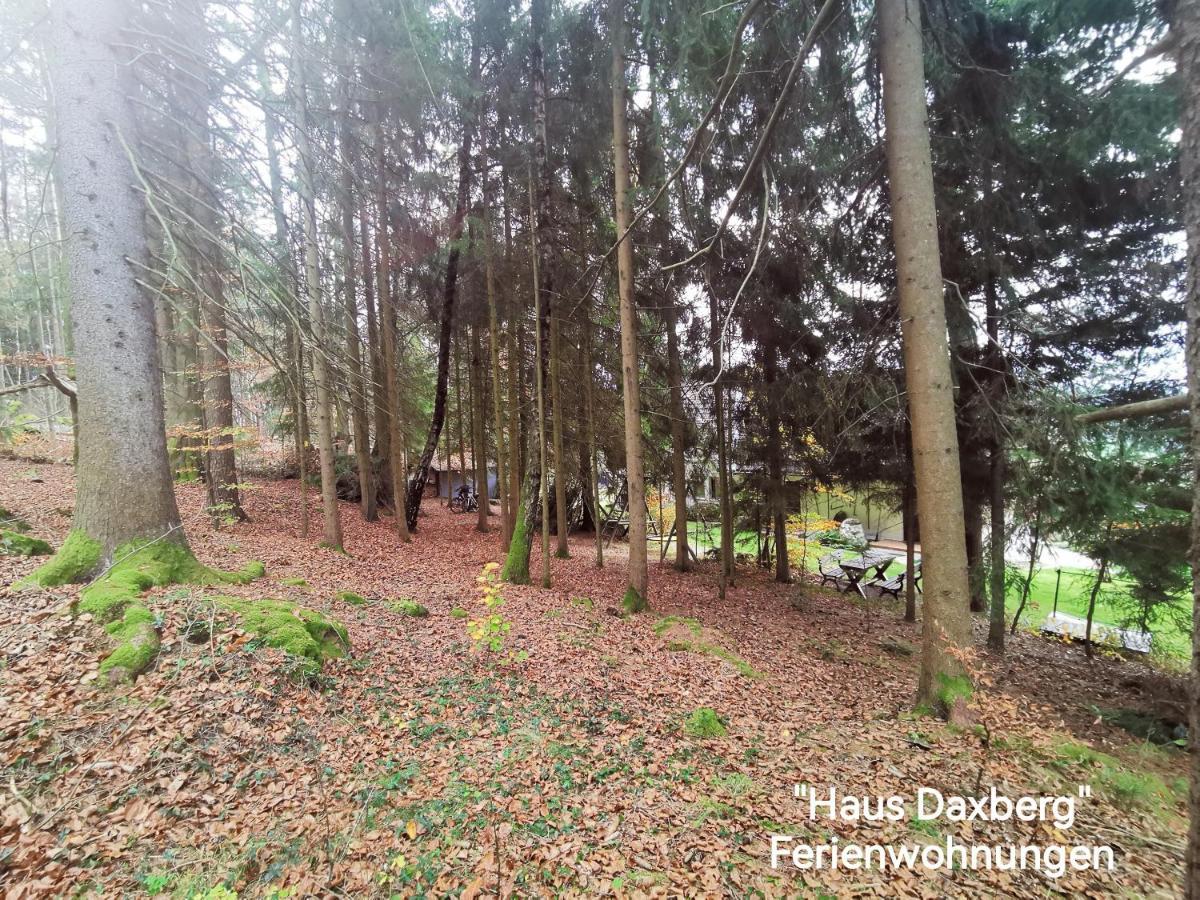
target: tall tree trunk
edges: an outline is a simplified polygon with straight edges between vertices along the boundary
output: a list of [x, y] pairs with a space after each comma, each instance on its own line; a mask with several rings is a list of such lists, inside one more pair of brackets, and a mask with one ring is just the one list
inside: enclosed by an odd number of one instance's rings
[[561, 321], [559, 315], [553, 315], [551, 319], [550, 348], [550, 396], [552, 411], [552, 434], [554, 461], [554, 481], [556, 510], [556, 557], [569, 559], [567, 501], [566, 496], [566, 478], [567, 468], [563, 445], [563, 416], [561, 398], [560, 369], [561, 363]]
[[[408, 489], [407, 515], [409, 528], [415, 528], [429, 470], [445, 419], [453, 322], [460, 254], [459, 244], [466, 218], [472, 178], [472, 147], [476, 125], [478, 101], [472, 98], [464, 103], [458, 159], [459, 172], [455, 211], [448, 237], [450, 249], [446, 267], [442, 303], [439, 322], [439, 346], [433, 411], [425, 444]], [[469, 82], [474, 91], [479, 83], [481, 46], [479, 17], [477, 11], [472, 33]]]
[[984, 573], [982, 525], [983, 521], [983, 504], [980, 498], [969, 493], [963, 495], [964, 515], [965, 548], [968, 571], [969, 596], [968, 605], [970, 612], [982, 612], [985, 606], [984, 595], [985, 578]]
[[907, 468], [903, 489], [902, 502], [903, 531], [905, 543], [905, 608], [904, 621], [915, 623], [917, 616], [915, 569], [916, 517], [915, 513], [916, 497], [910, 458]]
[[1181, 102], [1182, 138], [1180, 143], [1185, 225], [1187, 240], [1186, 318], [1187, 322], [1186, 362], [1190, 401], [1194, 496], [1190, 560], [1193, 582], [1193, 647], [1190, 680], [1189, 725], [1188, 745], [1191, 773], [1189, 801], [1190, 814], [1184, 888], [1188, 900], [1200, 900], [1200, 0], [1176, 0], [1172, 32], [1176, 40], [1177, 81], [1183, 92]]
[[678, 327], [678, 308], [673, 297], [669, 301], [666, 317], [669, 386], [672, 452], [672, 489], [675, 499], [674, 527], [676, 536], [676, 554], [675, 567], [680, 571], [686, 571], [691, 568], [688, 525], [686, 458], [686, 433], [682, 386], [682, 369], [677, 331]]
[[990, 649], [998, 653], [1004, 653], [1006, 617], [1005, 519], [1004, 508], [1005, 461], [1002, 442], [996, 442], [992, 449], [990, 480], [990, 608], [988, 643]]
[[718, 594], [721, 599], [725, 599], [727, 587], [732, 574], [733, 562], [732, 550], [733, 534], [728, 472], [725, 422], [723, 357], [721, 333], [722, 325], [720, 314], [719, 300], [715, 292], [709, 290], [710, 336], [714, 374], [713, 387], [713, 410], [716, 429], [717, 447], [719, 504], [721, 545], [719, 549], [720, 567], [719, 571]]
[[[370, 366], [370, 392], [367, 392], [367, 360], [364, 360], [361, 368], [364, 391], [362, 402], [367, 413], [365, 417], [369, 425], [372, 409], [375, 415], [376, 446], [386, 433], [386, 393], [382, 386], [382, 353], [376, 316], [375, 275], [372, 263], [369, 223], [369, 202], [364, 200], [359, 211], [360, 245], [364, 302], [367, 324], [367, 350]], [[370, 434], [368, 430], [368, 458], [371, 468], [369, 483], [371, 493], [369, 509], [364, 509], [364, 515], [368, 522], [378, 520], [379, 488], [375, 467], [376, 452], [372, 452], [369, 442]], [[385, 414], [384, 419], [379, 418], [381, 408]]]
[[57, 149], [55, 159], [62, 185], [68, 271], [73, 300], [71, 307], [78, 383], [80, 456], [76, 476], [77, 490], [71, 532], [58, 554], [32, 576], [44, 584], [83, 580], [110, 565], [117, 549], [135, 541], [166, 541], [186, 546], [167, 456], [162, 386], [151, 298], [138, 287], [133, 266], [146, 257], [142, 209], [135, 187], [135, 175], [125, 148], [133, 144], [135, 131], [127, 98], [133, 96], [128, 60], [117, 49], [126, 45], [127, 5], [117, 0], [94, 0], [88, 3], [56, 3], [51, 6], [52, 72], [56, 110]]
[[[647, 512], [643, 468], [641, 411], [639, 390], [638, 323], [635, 292], [632, 237], [620, 242], [617, 250], [626, 467], [629, 497], [629, 555], [628, 584], [623, 603], [626, 612], [639, 612], [646, 608], [648, 593], [647, 546], [646, 540]], [[625, 235], [630, 226], [631, 217], [629, 201], [630, 184], [624, 48], [626, 31], [623, 0], [612, 0], [612, 92], [616, 230], [619, 235]]]
[[778, 347], [774, 339], [767, 339], [765, 350], [764, 375], [768, 413], [767, 453], [769, 469], [768, 501], [770, 505], [776, 547], [775, 580], [782, 583], [791, 583], [790, 564], [787, 553], [786, 528], [786, 505], [780, 418], [777, 375], [778, 365]]
[[274, 225], [274, 250], [287, 290], [284, 304], [286, 309], [295, 311], [286, 323], [289, 372], [289, 399], [292, 405], [294, 439], [300, 494], [300, 524], [302, 537], [307, 538], [309, 534], [309, 518], [306, 463], [307, 423], [303, 373], [303, 359], [299, 320], [301, 316], [297, 301], [297, 280], [288, 238], [288, 230], [284, 208], [281, 166], [278, 154], [279, 136], [269, 74], [265, 66], [259, 65], [258, 72], [261, 98], [264, 110], [265, 142], [267, 148], [269, 183]]
[[501, 505], [502, 524], [501, 528], [503, 549], [507, 552], [511, 536], [512, 522], [508, 491], [506, 448], [504, 432], [503, 404], [501, 387], [500, 348], [501, 337], [498, 319], [493, 259], [494, 251], [489, 198], [490, 185], [487, 175], [487, 155], [485, 151], [482, 155], [484, 252], [485, 256], [485, 283], [488, 311], [488, 338], [491, 379], [492, 411], [496, 450], [497, 491]]
[[583, 378], [589, 489], [591, 493], [590, 501], [592, 505], [597, 568], [604, 568], [603, 549], [603, 534], [604, 518], [600, 506], [600, 494], [596, 446], [596, 433], [594, 409], [594, 369], [592, 361], [592, 338], [591, 305], [588, 301], [583, 310]]
[[971, 650], [970, 618], [967, 606], [968, 586], [958, 446], [939, 257], [921, 45], [921, 10], [916, 0], [878, 0], [878, 9], [889, 175], [901, 321], [919, 518], [921, 527], [924, 589], [923, 644], [918, 694], [920, 702], [934, 706], [956, 721], [965, 719], [972, 684], [960, 657]]
[[332, 548], [342, 550], [342, 534], [336, 487], [330, 378], [325, 357], [327, 342], [320, 279], [320, 270], [312, 155], [309, 140], [310, 121], [306, 94], [307, 90], [300, 6], [299, 0], [293, 0], [293, 53], [296, 130], [295, 138], [299, 159], [298, 168], [305, 250], [305, 289], [314, 344], [313, 371], [317, 394], [317, 422], [323, 516], [323, 543]]
[[473, 401], [472, 405], [473, 413], [472, 419], [474, 452], [473, 451], [476, 488], [478, 494], [477, 531], [484, 533], [488, 533], [489, 497], [485, 419], [485, 378], [481, 344], [478, 327], [471, 325], [471, 373]]
[[1104, 546], [1100, 558], [1100, 563], [1095, 580], [1090, 591], [1086, 619], [1084, 641], [1086, 657], [1090, 660], [1094, 658], [1094, 648], [1092, 638], [1095, 609], [1098, 597], [1108, 573], [1109, 561], [1109, 540], [1112, 529], [1112, 522], [1106, 525]]
[[[361, 514], [365, 521], [374, 521], [376, 517], [376, 491], [370, 448], [367, 390], [363, 373], [358, 316], [355, 270], [355, 239], [354, 174], [356, 167], [354, 141], [350, 125], [350, 94], [349, 81], [351, 73], [350, 50], [343, 38], [338, 79], [338, 139], [340, 170], [339, 198], [342, 232], [342, 280], [348, 371], [348, 401], [351, 406]], [[362, 272], [364, 283], [369, 280], [370, 270], [364, 266]]]
[[[547, 342], [552, 282], [549, 264], [551, 252], [549, 207], [552, 188], [552, 175], [546, 147], [546, 90], [543, 45], [547, 17], [546, 0], [530, 0], [531, 39], [530, 44], [530, 70], [533, 113], [534, 162], [537, 168], [540, 188], [530, 210], [533, 227], [534, 282], [537, 346]], [[516, 526], [502, 575], [505, 580], [514, 583], [529, 583], [529, 556], [533, 530], [540, 517], [543, 525], [543, 545], [547, 526], [543, 513], [545, 486], [542, 453], [529, 453], [525, 462], [524, 482]], [[544, 385], [547, 378], [546, 356], [539, 351], [534, 359], [538, 385]], [[543, 546], [543, 585], [549, 587], [549, 547]], [[539, 397], [539, 436], [544, 432], [543, 403]], [[547, 265], [539, 265], [540, 254], [545, 254], [542, 260]], [[544, 447], [544, 439], [538, 442]]]
[[[394, 523], [398, 538], [405, 543], [411, 541], [406, 510], [406, 471], [401, 423], [398, 376], [397, 318], [391, 280], [391, 257], [388, 234], [388, 211], [386, 187], [386, 158], [380, 110], [376, 107], [372, 123], [376, 162], [376, 290], [379, 306], [378, 326], [382, 345], [380, 378], [387, 409], [381, 410], [377, 405], [377, 430], [380, 434], [379, 445], [390, 485]], [[382, 436], [386, 431], [386, 442]]]

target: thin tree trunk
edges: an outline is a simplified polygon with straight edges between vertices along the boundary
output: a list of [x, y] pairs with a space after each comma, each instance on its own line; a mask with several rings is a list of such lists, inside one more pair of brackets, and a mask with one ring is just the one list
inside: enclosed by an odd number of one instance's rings
[[[451, 343], [460, 254], [459, 244], [466, 218], [473, 172], [471, 160], [478, 105], [477, 100], [470, 100], [464, 106], [458, 159], [459, 171], [455, 211], [448, 237], [450, 252], [447, 260], [439, 325], [439, 346], [433, 411], [425, 445], [408, 489], [408, 522], [410, 528], [415, 528], [429, 468], [433, 458], [445, 419]], [[472, 35], [469, 78], [473, 89], [479, 82], [481, 45], [480, 26], [477, 10]]]
[[1004, 654], [1006, 617], [1005, 604], [1006, 599], [1005, 532], [1004, 496], [1005, 466], [1003, 443], [997, 442], [991, 450], [990, 492], [990, 613], [988, 643], [989, 648], [997, 653]]
[[881, 0], [877, 3], [889, 175], [905, 367], [922, 546], [924, 591], [923, 646], [918, 694], [919, 701], [934, 706], [954, 720], [966, 720], [971, 683], [961, 657], [971, 650], [970, 617], [963, 599], [969, 595], [958, 446], [939, 257], [921, 45], [921, 10], [916, 0]]
[[482, 168], [483, 192], [483, 218], [486, 292], [488, 309], [488, 338], [491, 375], [492, 408], [496, 450], [497, 491], [501, 504], [503, 549], [507, 552], [511, 536], [512, 522], [508, 491], [506, 449], [502, 408], [501, 376], [499, 347], [501, 338], [498, 320], [493, 260], [494, 251], [489, 209], [489, 197], [490, 187], [487, 175], [487, 155], [484, 151]]
[[593, 341], [590, 302], [584, 307], [583, 368], [586, 436], [588, 463], [589, 489], [592, 495], [590, 499], [592, 504], [597, 568], [604, 568], [603, 545], [603, 528], [604, 518], [600, 506], [600, 495], [596, 447], [596, 434], [594, 408], [594, 369], [592, 361], [592, 345]]
[[1182, 138], [1180, 142], [1184, 211], [1183, 215], [1187, 241], [1186, 315], [1187, 327], [1186, 358], [1191, 417], [1191, 439], [1193, 459], [1193, 509], [1192, 532], [1189, 556], [1193, 579], [1193, 645], [1190, 685], [1188, 748], [1191, 772], [1189, 800], [1190, 815], [1184, 889], [1187, 900], [1200, 900], [1200, 0], [1176, 0], [1171, 31], [1176, 42], [1177, 82], [1182, 88], [1181, 109]]
[[906, 567], [905, 572], [905, 608], [904, 621], [915, 623], [917, 616], [915, 569], [916, 517], [915, 513], [916, 497], [910, 460], [904, 484], [902, 502], [903, 530], [905, 542]]
[[764, 373], [768, 419], [767, 451], [769, 470], [768, 501], [770, 505], [776, 545], [775, 580], [781, 583], [791, 583], [790, 562], [787, 555], [786, 528], [786, 505], [784, 475], [782, 456], [782, 446], [777, 376], [778, 364], [778, 347], [773, 339], [768, 339], [765, 349]]
[[554, 463], [554, 481], [556, 508], [556, 557], [569, 558], [567, 505], [566, 500], [566, 466], [563, 444], [563, 420], [560, 377], [561, 355], [561, 321], [559, 315], [553, 315], [551, 319], [550, 350], [550, 389], [552, 412], [552, 432]]
[[[541, 244], [535, 244], [532, 256], [533, 290], [535, 301], [535, 352], [536, 394], [538, 425], [538, 471], [539, 491], [538, 504], [541, 527], [542, 588], [551, 588], [549, 535], [546, 426], [545, 407], [545, 394], [547, 373], [545, 337], [548, 333], [548, 324], [551, 314], [547, 297], [543, 298], [540, 282], [541, 262]], [[533, 206], [533, 182], [532, 177], [530, 181], [531, 203], [531, 217], [540, 220], [543, 209], [535, 216]]]
[[[338, 119], [340, 162], [340, 197], [343, 250], [343, 292], [349, 389], [347, 399], [352, 408], [353, 435], [360, 495], [360, 510], [364, 521], [374, 521], [376, 517], [376, 494], [370, 450], [368, 407], [368, 397], [362, 366], [355, 273], [355, 227], [353, 182], [356, 165], [353, 137], [350, 126], [349, 49], [343, 45], [343, 58], [338, 77], [339, 110]], [[370, 271], [364, 264], [362, 271], [364, 283], [369, 281]]]
[[1106, 529], [1106, 547], [1101, 557], [1096, 579], [1089, 594], [1089, 601], [1086, 616], [1086, 623], [1084, 640], [1086, 657], [1090, 660], [1094, 658], [1094, 648], [1092, 638], [1094, 615], [1099, 593], [1107, 574], [1109, 562], [1107, 544], [1107, 538], [1111, 531], [1111, 522]]
[[466, 436], [461, 377], [461, 333], [454, 342], [453, 353], [456, 400], [460, 484], [466, 486], [467, 467], [465, 451], [466, 447]]
[[478, 496], [477, 531], [484, 533], [488, 533], [489, 497], [485, 419], [485, 380], [481, 343], [478, 327], [471, 325], [471, 367], [473, 403], [472, 409], [475, 479]]
[[[546, 91], [543, 46], [547, 14], [545, 0], [531, 0], [530, 9], [531, 36], [530, 49], [530, 65], [533, 114], [534, 161], [539, 175], [540, 189], [535, 202], [531, 196], [531, 221], [533, 236], [535, 309], [537, 314], [536, 335], [539, 348], [543, 340], [543, 327], [548, 332], [549, 301], [552, 295], [550, 266], [539, 266], [538, 256], [543, 253], [548, 264], [551, 253], [549, 208], [552, 180], [546, 145]], [[502, 575], [505, 580], [514, 583], [529, 583], [529, 556], [534, 525], [541, 515], [543, 527], [543, 585], [549, 587], [549, 550], [545, 532], [549, 525], [544, 514], [545, 483], [542, 451], [536, 462], [526, 459], [521, 503], [518, 512], [518, 521]], [[546, 380], [546, 359], [539, 351], [535, 360], [539, 388]], [[544, 433], [543, 405], [539, 389], [539, 435]], [[544, 440], [539, 439], [539, 444], [544, 450]]]
[[333, 440], [332, 405], [329, 374], [325, 356], [327, 342], [320, 282], [319, 253], [313, 179], [313, 160], [308, 138], [310, 125], [306, 95], [307, 91], [299, 0], [293, 0], [293, 62], [295, 74], [296, 142], [299, 159], [298, 169], [302, 211], [305, 251], [305, 288], [315, 351], [313, 355], [313, 371], [317, 394], [317, 423], [323, 517], [323, 543], [334, 549], [342, 550], [342, 532], [337, 498]]
[[[646, 527], [647, 515], [642, 453], [642, 431], [639, 387], [638, 322], [635, 293], [632, 238], [620, 242], [617, 250], [626, 467], [629, 496], [629, 555], [628, 584], [623, 603], [626, 612], [639, 612], [646, 608], [648, 595]], [[616, 228], [618, 234], [625, 234], [629, 229], [631, 218], [629, 202], [630, 183], [624, 48], [626, 31], [623, 0], [612, 0], [612, 93]]]

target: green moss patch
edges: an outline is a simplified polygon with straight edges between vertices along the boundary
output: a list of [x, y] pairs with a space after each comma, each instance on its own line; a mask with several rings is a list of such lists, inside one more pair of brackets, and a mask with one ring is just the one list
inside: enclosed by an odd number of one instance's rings
[[762, 673], [755, 669], [745, 660], [721, 644], [722, 636], [718, 631], [705, 627], [697, 620], [687, 617], [672, 615], [658, 620], [654, 626], [655, 633], [666, 641], [669, 651], [690, 652], [711, 656], [723, 660], [733, 666], [743, 677], [757, 679], [764, 677]]
[[102, 548], [99, 542], [92, 539], [83, 532], [73, 529], [55, 555], [18, 584], [30, 584], [48, 587], [82, 581], [95, 572], [100, 565]]
[[224, 596], [216, 598], [217, 604], [237, 615], [244, 629], [262, 640], [265, 645], [283, 650], [287, 653], [303, 660], [307, 671], [313, 674], [319, 672], [325, 659], [344, 656], [350, 647], [348, 633], [343, 625], [317, 612], [280, 599], [251, 600]]
[[469, 617], [470, 613], [465, 608], [459, 607], [454, 607], [450, 612], [450, 616], [457, 619], [464, 619]]
[[22, 518], [18, 515], [1, 506], [0, 507], [0, 530], [11, 531], [26, 533], [30, 530], [29, 524]]
[[282, 579], [280, 583], [285, 586], [298, 587], [307, 587], [308, 583], [306, 579], [299, 577], [291, 577]]
[[408, 617], [421, 618], [428, 616], [428, 609], [423, 605], [411, 599], [403, 598], [389, 604], [390, 609], [400, 615]]
[[722, 737], [727, 734], [727, 730], [723, 722], [713, 709], [705, 707], [695, 709], [684, 723], [684, 731], [689, 737], [704, 739]]
[[0, 529], [0, 555], [22, 556], [27, 557], [48, 555], [52, 554], [53, 550], [50, 544], [43, 540], [31, 537], [19, 531], [14, 530]]
[[1115, 804], [1152, 809], [1161, 811], [1165, 803], [1178, 799], [1159, 775], [1150, 772], [1136, 771], [1116, 758], [1084, 744], [1068, 741], [1054, 748], [1054, 766], [1064, 771], [1079, 767], [1089, 770], [1088, 779], [1096, 784], [1109, 801]]
[[365, 606], [369, 601], [361, 595], [350, 591], [342, 591], [337, 594], [337, 599], [350, 605], [357, 606]]
[[588, 611], [593, 611], [595, 608], [595, 603], [590, 597], [576, 597], [571, 600], [572, 605], [579, 607]]

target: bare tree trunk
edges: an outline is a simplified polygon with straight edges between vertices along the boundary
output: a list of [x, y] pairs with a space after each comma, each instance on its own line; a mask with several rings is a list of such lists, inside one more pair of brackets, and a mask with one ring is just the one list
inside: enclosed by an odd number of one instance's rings
[[[269, 75], [264, 66], [258, 68], [261, 97], [264, 109], [265, 137], [268, 159], [269, 186], [274, 224], [274, 251], [288, 289], [287, 304], [289, 310], [295, 305], [297, 283], [294, 264], [289, 246], [288, 231], [284, 209], [281, 167], [277, 150], [279, 139]], [[289, 397], [293, 410], [294, 445], [296, 455], [300, 494], [300, 523], [302, 536], [307, 539], [309, 532], [309, 515], [307, 493], [305, 452], [307, 439], [307, 424], [303, 377], [303, 355], [299, 324], [300, 312], [298, 308], [286, 326], [288, 349], [290, 391]]]
[[565, 460], [563, 444], [563, 419], [560, 378], [561, 358], [561, 318], [556, 314], [551, 316], [550, 351], [550, 386], [552, 413], [552, 432], [554, 463], [554, 482], [556, 506], [556, 557], [569, 558], [567, 505], [566, 496], [566, 475], [568, 468]]
[[1190, 683], [1188, 746], [1191, 772], [1189, 800], [1190, 815], [1184, 889], [1187, 900], [1200, 900], [1200, 0], [1176, 0], [1171, 31], [1176, 40], [1177, 82], [1182, 88], [1181, 107], [1182, 138], [1180, 143], [1185, 225], [1187, 240], [1186, 316], [1187, 324], [1186, 357], [1191, 416], [1191, 439], [1193, 459], [1193, 511], [1190, 559], [1193, 582], [1193, 646]]
[[[369, 202], [364, 201], [359, 211], [360, 244], [364, 301], [367, 323], [367, 350], [370, 366], [370, 392], [364, 394], [362, 401], [367, 412], [368, 428], [371, 417], [369, 410], [374, 410], [376, 445], [387, 435], [386, 394], [382, 381], [382, 353], [376, 316], [375, 275], [372, 263], [369, 227]], [[369, 484], [371, 492], [369, 509], [363, 510], [368, 522], [378, 520], [379, 487], [374, 468], [375, 454], [371, 449], [368, 431], [368, 457], [371, 468]], [[362, 364], [364, 391], [366, 391], [367, 371], [367, 359]], [[385, 416], [380, 418], [381, 409]]]
[[[450, 249], [447, 261], [439, 326], [439, 346], [433, 411], [425, 444], [408, 489], [407, 514], [409, 528], [415, 528], [429, 470], [445, 419], [451, 341], [460, 254], [459, 240], [462, 236], [470, 194], [472, 175], [471, 159], [478, 104], [474, 99], [464, 105], [458, 156], [459, 171], [455, 211], [448, 237]], [[479, 80], [481, 47], [479, 18], [477, 12], [472, 34], [469, 83], [475, 88]]]
[[990, 480], [991, 493], [990, 498], [990, 611], [988, 645], [993, 652], [1004, 653], [1006, 617], [1005, 603], [1006, 599], [1005, 532], [1004, 498], [1005, 466], [1003, 446], [998, 442], [992, 448]]
[[305, 251], [305, 288], [314, 343], [313, 370], [317, 393], [317, 422], [323, 516], [323, 543], [332, 548], [342, 550], [342, 532], [337, 498], [333, 440], [332, 405], [328, 370], [325, 357], [327, 342], [320, 282], [319, 253], [313, 179], [313, 160], [308, 138], [310, 125], [306, 95], [307, 91], [299, 0], [293, 0], [294, 84], [297, 127], [296, 142], [299, 159], [298, 169], [302, 211]]
[[768, 501], [770, 505], [776, 545], [775, 580], [781, 583], [790, 583], [791, 579], [786, 536], [786, 503], [777, 377], [778, 363], [778, 347], [773, 339], [768, 339], [765, 351], [764, 376], [768, 409], [768, 420], [767, 451], [769, 470]]
[[[647, 515], [642, 453], [642, 432], [639, 388], [638, 319], [635, 295], [633, 245], [630, 238], [620, 242], [617, 252], [625, 433], [626, 466], [629, 496], [629, 555], [628, 586], [622, 603], [627, 612], [639, 612], [646, 608], [648, 595], [647, 549], [646, 538]], [[624, 235], [629, 229], [631, 218], [629, 199], [630, 184], [624, 48], [626, 31], [623, 0], [612, 0], [612, 91], [616, 226], [618, 234]]]
[[485, 419], [485, 380], [481, 344], [477, 326], [471, 325], [471, 373], [473, 402], [472, 407], [473, 411], [472, 422], [473, 427], [474, 461], [476, 488], [478, 495], [477, 530], [483, 533], [488, 533], [489, 497]]
[[[340, 170], [339, 199], [341, 210], [344, 322], [348, 367], [348, 401], [351, 406], [361, 514], [365, 521], [374, 521], [376, 517], [376, 490], [370, 450], [368, 399], [362, 365], [355, 274], [355, 218], [353, 183], [356, 166], [354, 140], [350, 126], [350, 96], [349, 81], [351, 73], [350, 51], [344, 38], [340, 50], [343, 56], [338, 75], [338, 139]], [[370, 270], [364, 266], [362, 272], [364, 283], [369, 282]]]
[[956, 720], [965, 720], [972, 684], [960, 657], [971, 650], [967, 570], [958, 446], [937, 236], [921, 42], [921, 10], [916, 0], [878, 0], [878, 10], [888, 162], [903, 341], [918, 507], [921, 525], [924, 591], [923, 643], [918, 698]]
[[79, 461], [72, 530], [60, 552], [32, 576], [44, 584], [84, 580], [110, 564], [117, 549], [136, 541], [163, 540], [186, 546], [167, 456], [162, 386], [151, 298], [138, 288], [131, 264], [145, 258], [142, 210], [127, 149], [134, 143], [133, 118], [126, 98], [132, 96], [128, 62], [116, 49], [126, 45], [127, 5], [116, 0], [95, 0], [87, 4], [61, 3], [52, 5], [50, 34], [54, 46], [52, 74], [56, 107], [57, 150], [55, 160], [62, 183], [68, 271], [73, 299], [72, 310], [79, 406]]
[[905, 542], [905, 557], [906, 561], [905, 578], [905, 608], [904, 621], [915, 622], [917, 618], [916, 609], [915, 559], [916, 525], [915, 507], [916, 498], [910, 461], [904, 484], [902, 502], [903, 531]]
[[599, 569], [604, 567], [603, 548], [603, 527], [604, 521], [600, 505], [600, 493], [597, 461], [594, 407], [594, 370], [592, 360], [592, 335], [591, 306], [590, 302], [584, 307], [583, 366], [586, 436], [588, 463], [589, 488], [592, 493], [590, 500], [593, 508], [593, 519], [596, 553], [596, 565]]
[[[531, 0], [530, 9], [531, 36], [530, 51], [531, 90], [533, 103], [534, 160], [538, 171], [540, 188], [535, 202], [531, 202], [531, 221], [533, 236], [535, 309], [537, 314], [536, 332], [539, 349], [535, 362], [539, 389], [546, 379], [546, 360], [540, 349], [544, 337], [548, 337], [549, 302], [552, 295], [551, 275], [547, 266], [538, 265], [538, 255], [543, 253], [548, 264], [551, 253], [549, 207], [552, 184], [546, 145], [546, 91], [543, 46], [547, 14], [545, 0]], [[529, 583], [529, 558], [533, 529], [540, 516], [543, 528], [543, 585], [549, 587], [549, 551], [545, 532], [549, 526], [544, 514], [544, 440], [538, 439], [543, 452], [525, 462], [524, 483], [517, 521], [502, 575], [505, 580], [514, 583]], [[539, 436], [544, 433], [543, 403], [539, 391]]]
[[501, 503], [502, 527], [502, 547], [507, 552], [510, 543], [512, 524], [512, 510], [509, 502], [504, 427], [499, 347], [501, 338], [498, 320], [493, 260], [494, 249], [489, 212], [489, 195], [490, 187], [487, 176], [487, 155], [484, 151], [482, 168], [483, 192], [483, 218], [486, 292], [488, 309], [488, 337], [491, 374], [493, 426], [495, 435], [496, 453], [497, 492]]

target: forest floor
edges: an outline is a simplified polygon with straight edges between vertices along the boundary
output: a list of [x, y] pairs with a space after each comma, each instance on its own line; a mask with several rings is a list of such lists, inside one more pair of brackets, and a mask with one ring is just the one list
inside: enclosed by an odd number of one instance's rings
[[[504, 586], [507, 648], [529, 654], [510, 666], [473, 652], [460, 611], [478, 611], [476, 579], [485, 563], [502, 560], [499, 535], [476, 533], [474, 515], [454, 515], [430, 499], [411, 545], [398, 543], [387, 519], [365, 524], [351, 503], [341, 507], [348, 555], [319, 548], [319, 510], [309, 539], [299, 535], [297, 481], [251, 481], [244, 495], [250, 522], [215, 531], [204, 515], [201, 486], [180, 485], [178, 495], [191, 544], [203, 563], [229, 570], [260, 559], [267, 577], [243, 587], [155, 589], [147, 600], [162, 623], [162, 653], [132, 688], [100, 689], [96, 671], [108, 645], [95, 623], [66, 614], [77, 589], [6, 591], [0, 602], [0, 881], [8, 897], [78, 893], [208, 896], [431, 896], [1176, 896], [1182, 881], [1185, 754], [1139, 740], [1111, 723], [1103, 710], [1140, 706], [1145, 665], [1110, 657], [1087, 663], [1080, 649], [1020, 633], [1003, 661], [979, 653], [978, 729], [955, 729], [912, 712], [919, 626], [901, 622], [899, 605], [773, 583], [763, 571], [743, 570], [723, 601], [717, 599], [714, 563], [687, 574], [652, 565], [651, 612], [623, 619], [614, 613], [624, 588], [624, 547], [611, 547], [606, 569], [595, 569], [590, 535], [571, 538], [572, 559], [553, 559], [554, 588]], [[920, 845], [941, 843], [1107, 845], [1116, 854], [1115, 870], [1047, 874], [980, 870], [801, 871], [769, 865], [772, 833], [792, 834], [797, 841]], [[811, 820], [792, 790], [797, 783], [835, 787], [846, 796], [914, 795], [919, 785], [954, 794], [1075, 794], [1078, 784], [1094, 786], [1069, 829], [1046, 823]], [[284, 656], [230, 630], [194, 645], [184, 637], [189, 622], [212, 615], [214, 593], [288, 598], [336, 617], [349, 628], [353, 653], [328, 663], [317, 683], [300, 679]], [[0, 504], [28, 519], [36, 535], [59, 543], [69, 528], [74, 486], [69, 466], [0, 458]], [[689, 737], [684, 722], [701, 706], [715, 710], [727, 729], [725, 737]], [[0, 586], [28, 573], [38, 561], [0, 556]], [[428, 618], [405, 617], [388, 605], [401, 597], [425, 604]], [[335, 599], [342, 590], [369, 598], [361, 607]]]

